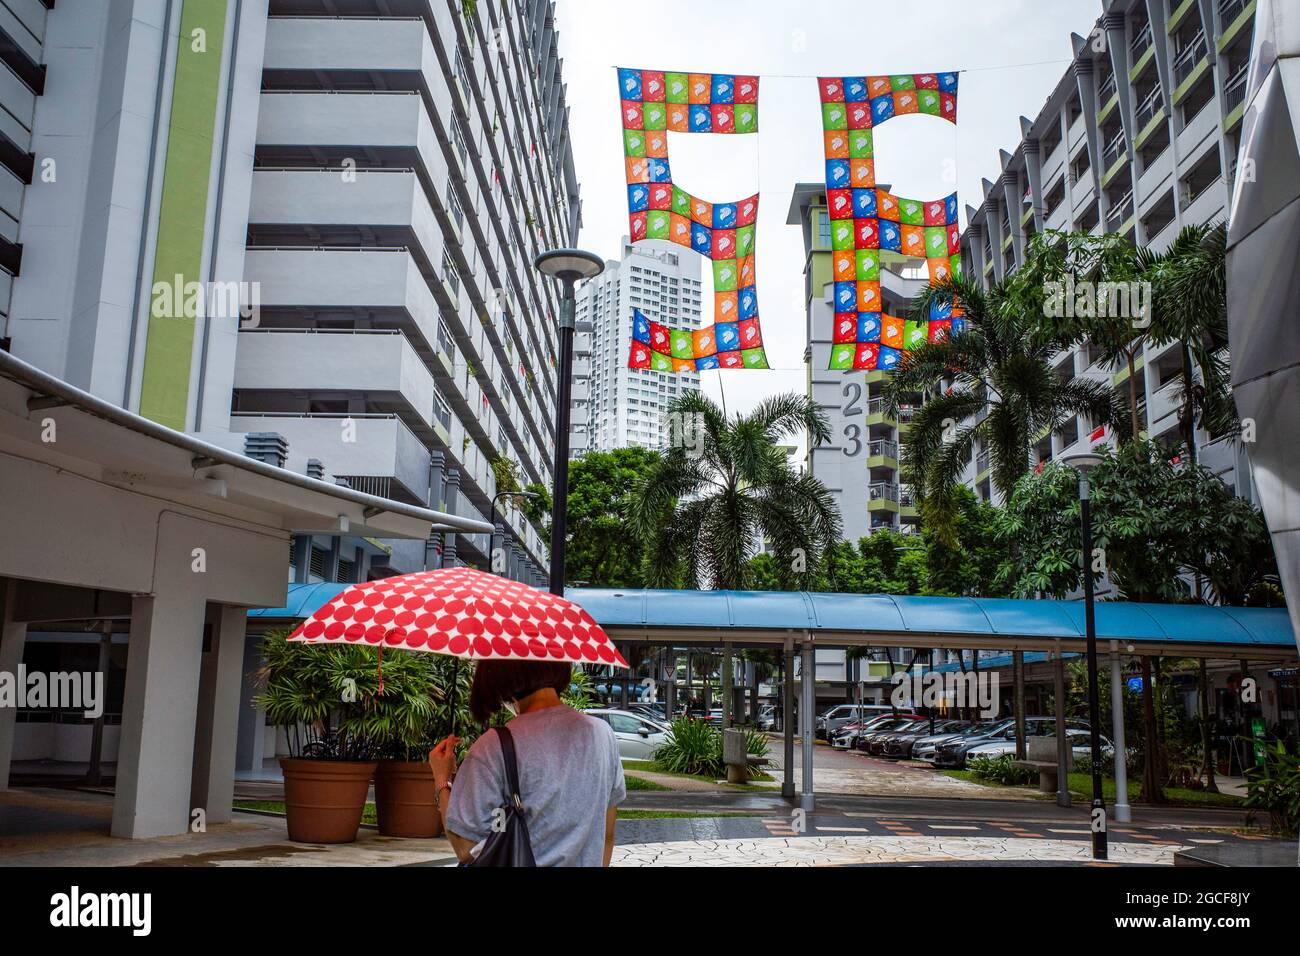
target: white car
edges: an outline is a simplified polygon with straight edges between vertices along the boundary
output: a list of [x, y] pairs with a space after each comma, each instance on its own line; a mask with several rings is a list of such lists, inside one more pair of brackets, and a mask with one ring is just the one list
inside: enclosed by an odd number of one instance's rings
[[[1010, 730], [1007, 736], [973, 748], [966, 753], [966, 762], [978, 758], [993, 758], [1005, 755], [1014, 755], [1016, 750], [1014, 730]], [[1090, 755], [1091, 751], [1090, 735], [1088, 731], [1068, 730], [1067, 737], [1076, 760]], [[1105, 736], [1100, 735], [1100, 750], [1103, 757], [1113, 756], [1113, 746]]]
[[643, 715], [616, 709], [596, 709], [585, 711], [588, 715], [609, 723], [618, 742], [621, 761], [640, 760], [649, 760], [657, 748], [666, 742], [669, 729], [665, 726], [649, 719]]

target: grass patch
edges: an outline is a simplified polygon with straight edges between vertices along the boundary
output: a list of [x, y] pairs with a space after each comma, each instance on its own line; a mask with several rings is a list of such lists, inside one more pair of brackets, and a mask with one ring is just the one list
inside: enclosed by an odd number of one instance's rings
[[[1164, 789], [1167, 800], [1166, 807], [1189, 807], [1240, 808], [1244, 807], [1244, 798], [1233, 794], [1201, 791], [1170, 787]], [[1091, 799], [1092, 781], [1090, 774], [1074, 772], [1068, 775], [1069, 788], [1074, 796], [1082, 800]], [[1030, 790], [1030, 787], [1018, 786], [1008, 787], [988, 780], [977, 778], [970, 770], [946, 770], [940, 771], [948, 776], [996, 789]], [[1116, 797], [1115, 780], [1110, 777], [1103, 777], [1103, 796], [1107, 803], [1113, 805]], [[1128, 783], [1129, 804], [1137, 804], [1142, 781], [1130, 779]], [[1052, 794], [1042, 794], [1043, 798], [1051, 798]]]
[[625, 784], [627, 792], [642, 791], [670, 791], [672, 788], [666, 785], [645, 779], [645, 778], [630, 774], [625, 773]]
[[[284, 802], [278, 801], [236, 800], [233, 803], [233, 810], [249, 810], [284, 815], [286, 811]], [[366, 824], [377, 825], [376, 807], [374, 803], [367, 803], [363, 809], [362, 822]]]
[[[658, 768], [654, 761], [640, 760], [623, 761], [624, 771], [640, 771], [687, 779], [700, 780], [713, 783], [721, 778], [706, 774], [692, 774], [662, 770]], [[773, 782], [775, 778], [764, 772], [760, 772], [756, 777], [751, 778], [751, 783], [755, 781]]]

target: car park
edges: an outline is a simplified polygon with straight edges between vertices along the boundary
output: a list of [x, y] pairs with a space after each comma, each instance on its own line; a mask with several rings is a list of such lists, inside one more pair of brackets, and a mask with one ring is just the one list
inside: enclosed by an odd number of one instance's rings
[[928, 726], [928, 718], [915, 714], [898, 715], [891, 724], [882, 726], [871, 732], [860, 737], [857, 742], [857, 749], [872, 755], [877, 755], [881, 754], [884, 742], [895, 734], [910, 732], [923, 725]]
[[888, 735], [881, 752], [883, 756], [901, 759], [910, 758], [916, 741], [931, 736], [942, 736], [948, 731], [957, 732], [969, 726], [971, 722], [955, 720], [936, 720], [931, 731], [931, 723], [928, 719], [919, 727], [913, 727]]
[[830, 739], [831, 746], [836, 749], [853, 749], [858, 737], [865, 733], [878, 729], [885, 723], [895, 720], [897, 715], [890, 713], [873, 716], [863, 721], [856, 721], [842, 726]]
[[[967, 761], [978, 758], [994, 758], [1007, 755], [1014, 755], [1016, 751], [1014, 727], [999, 738], [970, 749], [965, 756]], [[1070, 728], [1067, 721], [1067, 738], [1076, 760], [1091, 755], [1091, 735], [1087, 729]], [[1100, 749], [1103, 756], [1113, 756], [1113, 745], [1105, 735], [1099, 735]], [[1044, 736], [1054, 735], [1054, 723]]]
[[834, 705], [817, 717], [814, 724], [815, 736], [829, 740], [835, 733], [849, 723], [864, 721], [876, 716], [887, 716], [893, 714], [894, 708], [888, 705], [866, 704], [846, 704]]
[[918, 738], [913, 744], [911, 754], [912, 759], [933, 763], [935, 759], [936, 748], [942, 743], [964, 737], [980, 736], [984, 733], [988, 725], [980, 722], [967, 722], [966, 726], [960, 730], [940, 732]]
[[[986, 731], [978, 735], [941, 742], [936, 748], [934, 762], [936, 766], [961, 768], [966, 765], [967, 753], [986, 744], [998, 743], [1010, 739], [1013, 752], [1015, 737], [1015, 719], [1006, 718], [989, 725]], [[1051, 736], [1055, 729], [1055, 718], [1041, 716], [1025, 717], [1026, 736]], [[1087, 732], [1090, 726], [1085, 721], [1067, 720], [1067, 732], [1079, 730]]]

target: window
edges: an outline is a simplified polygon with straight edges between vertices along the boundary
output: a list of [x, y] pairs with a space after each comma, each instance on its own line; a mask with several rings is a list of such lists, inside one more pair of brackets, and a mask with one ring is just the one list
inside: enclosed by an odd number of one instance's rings
[[459, 280], [455, 262], [448, 251], [444, 251], [443, 264], [443, 277], [448, 286], [452, 289], [453, 293], [458, 296], [460, 291]]

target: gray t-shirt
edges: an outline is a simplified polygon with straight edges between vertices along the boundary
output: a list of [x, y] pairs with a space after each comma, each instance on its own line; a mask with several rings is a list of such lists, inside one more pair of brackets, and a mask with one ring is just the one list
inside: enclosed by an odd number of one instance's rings
[[[508, 723], [515, 744], [521, 794], [535, 860], [538, 866], [602, 866], [606, 811], [625, 800], [626, 790], [617, 741], [610, 725], [562, 704], [519, 715]], [[496, 731], [487, 731], [474, 742], [456, 774], [448, 807], [446, 827], [461, 837], [478, 842], [489, 836], [493, 812], [506, 801], [504, 760]]]

